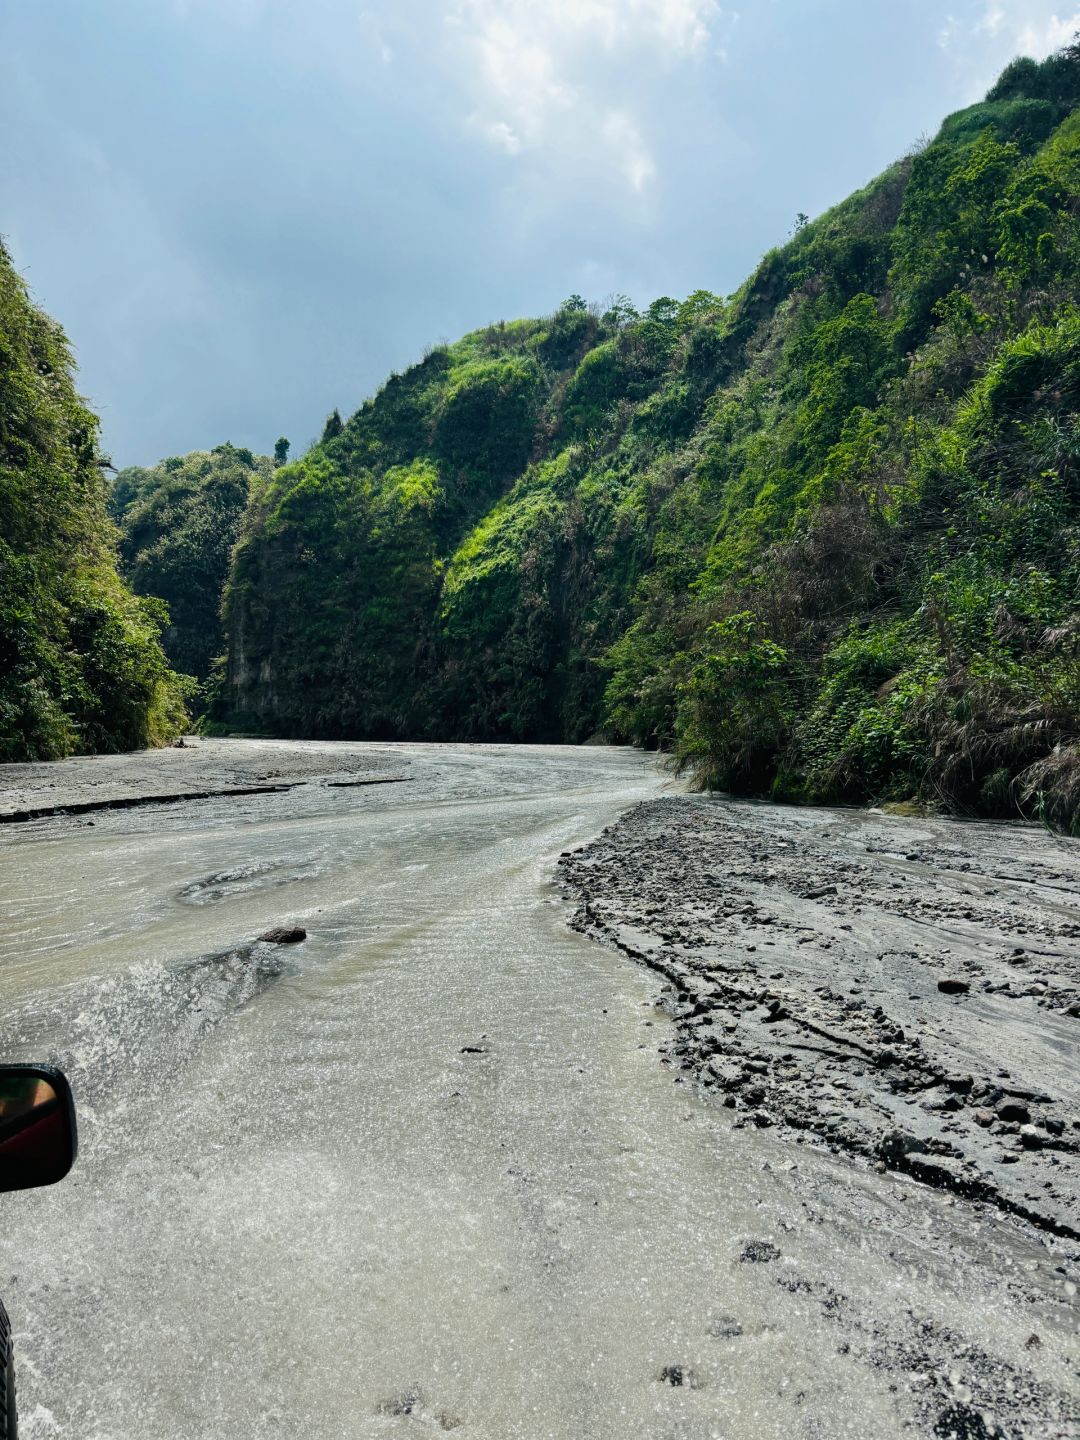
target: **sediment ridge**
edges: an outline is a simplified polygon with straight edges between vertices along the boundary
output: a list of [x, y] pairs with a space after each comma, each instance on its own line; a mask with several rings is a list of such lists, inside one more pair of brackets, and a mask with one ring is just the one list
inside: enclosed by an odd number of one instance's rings
[[819, 1143], [1016, 1216], [1021, 1222], [1066, 1239], [1080, 1240], [1080, 901], [1080, 844], [1030, 827], [888, 816], [876, 811], [787, 809], [701, 797], [671, 797], [639, 805], [587, 847], [561, 856], [560, 881], [577, 902], [573, 926], [662, 974], [675, 1037], [663, 1056], [732, 1111], [734, 1126], [787, 1127], [796, 1141]]

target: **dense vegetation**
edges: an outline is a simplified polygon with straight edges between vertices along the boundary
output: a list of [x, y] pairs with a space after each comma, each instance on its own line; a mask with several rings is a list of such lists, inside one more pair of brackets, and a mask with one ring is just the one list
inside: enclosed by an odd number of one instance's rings
[[114, 530], [106, 515], [106, 488], [97, 447], [98, 422], [76, 394], [68, 345], [60, 328], [33, 304], [6, 251], [0, 245], [0, 761], [50, 758], [70, 753], [131, 749], [170, 740], [184, 720], [183, 684], [169, 669], [157, 637], [167, 616], [159, 601], [136, 599], [118, 577]]
[[166, 459], [151, 468], [130, 467], [120, 472], [113, 483], [109, 509], [119, 525], [121, 569], [136, 594], [160, 597], [168, 606], [169, 622], [161, 637], [167, 657], [176, 670], [206, 683], [214, 661], [225, 648], [219, 608], [233, 548], [252, 489], [269, 478], [273, 462], [227, 443], [212, 450]]
[[935, 139], [770, 253], [735, 296], [656, 301], [643, 315], [620, 303], [599, 314], [574, 297], [549, 319], [497, 325], [434, 351], [344, 422], [332, 416], [321, 443], [258, 489], [246, 518], [226, 596], [230, 662], [216, 710], [221, 722], [294, 734], [580, 740], [594, 734], [671, 747], [706, 783], [792, 798], [839, 800], [925, 798], [990, 814], [1028, 813], [1076, 828], [1080, 811], [1080, 509], [1080, 52], [1075, 47], [1043, 63], [1015, 61], [984, 102], [947, 119]]

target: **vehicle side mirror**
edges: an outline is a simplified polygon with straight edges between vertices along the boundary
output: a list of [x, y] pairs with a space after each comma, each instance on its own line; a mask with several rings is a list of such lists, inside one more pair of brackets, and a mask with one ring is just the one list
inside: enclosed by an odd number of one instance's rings
[[73, 1097], [66, 1077], [57, 1068], [41, 1065], [0, 1065], [0, 1192], [51, 1185], [64, 1178], [72, 1167], [77, 1153], [77, 1132]]

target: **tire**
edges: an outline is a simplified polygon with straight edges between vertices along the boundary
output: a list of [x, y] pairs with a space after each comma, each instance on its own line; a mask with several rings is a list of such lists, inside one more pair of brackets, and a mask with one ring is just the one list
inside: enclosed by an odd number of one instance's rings
[[1, 1303], [0, 1306], [0, 1440], [17, 1440], [17, 1419], [15, 1401], [15, 1387], [13, 1349], [9, 1319]]

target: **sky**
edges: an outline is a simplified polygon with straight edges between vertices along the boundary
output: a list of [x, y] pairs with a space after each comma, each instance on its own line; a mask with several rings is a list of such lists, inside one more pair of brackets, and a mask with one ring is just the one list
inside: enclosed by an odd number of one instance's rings
[[433, 344], [502, 318], [548, 313], [573, 292], [593, 301], [624, 293], [640, 304], [697, 289], [731, 293], [768, 248], [786, 239], [798, 212], [816, 215], [873, 177], [956, 109], [979, 99], [1013, 55], [1045, 56], [1080, 30], [1080, 5], [1068, 0], [656, 0], [1, 0], [0, 232], [37, 300], [64, 325], [76, 351], [80, 388], [102, 417], [104, 448], [123, 466], [231, 441], [266, 453], [283, 433], [301, 453], [336, 406], [346, 415]]

